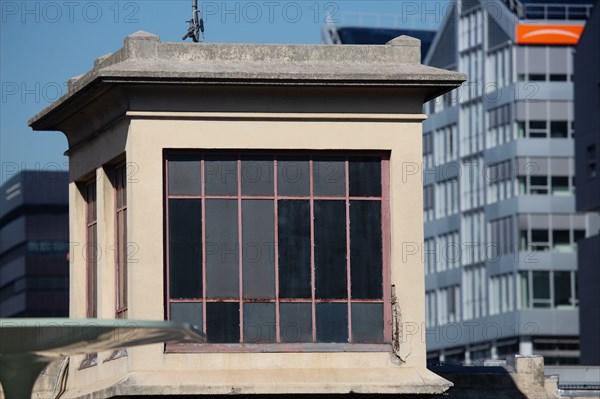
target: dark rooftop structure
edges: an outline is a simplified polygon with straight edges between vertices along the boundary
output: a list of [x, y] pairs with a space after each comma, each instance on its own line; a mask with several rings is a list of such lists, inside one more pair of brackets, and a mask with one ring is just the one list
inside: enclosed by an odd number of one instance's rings
[[384, 44], [396, 37], [403, 35], [410, 36], [421, 40], [421, 62], [427, 53], [437, 32], [428, 30], [406, 29], [369, 27], [347, 26], [328, 26], [323, 27], [323, 38], [326, 43], [345, 44]]

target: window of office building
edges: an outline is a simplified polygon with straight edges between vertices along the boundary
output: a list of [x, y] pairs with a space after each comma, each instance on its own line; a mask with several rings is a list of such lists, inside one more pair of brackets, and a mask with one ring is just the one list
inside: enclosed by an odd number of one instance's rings
[[511, 160], [507, 160], [502, 162], [491, 164], [487, 167], [485, 176], [488, 183], [488, 203], [493, 203], [514, 197], [514, 184], [513, 165]]
[[516, 178], [517, 190], [518, 195], [539, 195], [568, 196], [573, 195], [575, 190], [574, 179], [574, 174], [575, 170], [573, 158], [561, 157], [548, 158], [534, 157], [529, 157], [525, 158], [517, 158], [516, 163], [517, 174]]
[[434, 167], [433, 158], [433, 134], [429, 132], [423, 135], [423, 169], [430, 169]]
[[437, 240], [436, 253], [437, 251], [437, 271], [443, 271], [459, 267], [460, 263], [461, 250], [459, 236], [459, 231], [453, 231], [447, 233], [438, 235]]
[[461, 129], [458, 130], [460, 151], [461, 156], [470, 156], [476, 154], [484, 149], [484, 137], [483, 122], [485, 115], [481, 101], [477, 100], [463, 105], [459, 116]]
[[584, 215], [538, 214], [522, 214], [518, 216], [519, 224], [519, 246], [521, 251], [530, 251], [539, 252], [543, 251], [564, 252], [576, 252], [577, 241], [586, 236], [585, 235], [586, 224]]
[[477, 157], [464, 158], [462, 162], [462, 168], [460, 177], [461, 203], [461, 210], [466, 211], [473, 208], [478, 208], [484, 205], [484, 192], [486, 188], [485, 180], [487, 171], [483, 162], [483, 157], [479, 156]]
[[437, 322], [441, 325], [456, 322], [460, 320], [459, 312], [460, 304], [460, 285], [454, 285], [452, 286], [443, 288], [439, 290], [437, 298], [438, 300], [438, 314]]
[[509, 216], [504, 218], [496, 219], [489, 222], [489, 234], [490, 240], [487, 244], [489, 260], [494, 260], [504, 255], [514, 252], [516, 245], [516, 241], [514, 237], [513, 222], [513, 218]]
[[463, 275], [462, 288], [463, 312], [463, 319], [468, 320], [486, 316], [487, 297], [486, 299], [486, 272], [484, 264], [465, 268]]
[[572, 138], [574, 134], [572, 127], [572, 124], [565, 120], [552, 121], [542, 120], [530, 120], [528, 121], [517, 121], [517, 133], [519, 138], [548, 138], [563, 139]]
[[435, 131], [434, 138], [434, 153], [435, 155], [434, 160], [436, 164], [441, 164], [455, 160], [457, 157], [457, 143], [458, 139], [457, 134], [457, 124], [451, 124]]
[[385, 200], [389, 182], [387, 157], [379, 155], [316, 154], [288, 153], [275, 155], [218, 153], [169, 154], [166, 159], [167, 283], [167, 317], [172, 320], [185, 321], [202, 326], [209, 343], [240, 343], [244, 344], [275, 343], [339, 343], [343, 344], [382, 343], [391, 341], [389, 305], [390, 297], [385, 281], [389, 281], [388, 249], [386, 245], [388, 205]]
[[486, 147], [489, 148], [511, 141], [512, 137], [512, 130], [511, 128], [512, 124], [510, 104], [507, 104], [488, 111], [488, 127]]
[[576, 277], [577, 279], [576, 271], [557, 271], [531, 270], [529, 271], [520, 271], [518, 277], [518, 284], [517, 288], [518, 300], [517, 302], [520, 309], [535, 308], [570, 308], [578, 306]]
[[435, 196], [435, 201], [436, 209], [435, 213], [438, 218], [452, 215], [458, 213], [458, 178], [453, 178], [436, 183], [435, 187], [436, 191]]
[[437, 321], [437, 294], [435, 290], [433, 291], [427, 291], [425, 295], [426, 303], [425, 302], [426, 312], [426, 325], [428, 328], [434, 326]]
[[[517, 81], [526, 81], [539, 82], [543, 81], [552, 82], [561, 82], [572, 81], [573, 74], [572, 55], [568, 46], [517, 46], [515, 56], [516, 65]], [[545, 5], [540, 5], [539, 9], [544, 9]], [[552, 7], [548, 7], [545, 11], [552, 10]], [[533, 19], [545, 19], [541, 17]], [[564, 8], [560, 11], [564, 13]]]
[[435, 237], [424, 239], [424, 256], [425, 274], [432, 274], [436, 272], [437, 259], [436, 242]]
[[512, 73], [512, 50], [510, 46], [503, 46], [503, 47], [495, 49], [488, 54], [488, 70], [493, 83], [494, 83], [495, 87], [500, 88], [504, 87], [512, 81], [511, 71]]
[[514, 275], [511, 273], [490, 277], [489, 286], [490, 298], [489, 302], [490, 306], [490, 315], [514, 311]]
[[436, 216], [435, 215], [435, 200], [434, 196], [435, 188], [433, 184], [424, 186], [423, 191], [423, 204], [424, 220], [425, 222], [434, 220]]
[[462, 218], [461, 239], [461, 251], [460, 258], [462, 265], [468, 265], [480, 262], [484, 260], [486, 248], [484, 239], [485, 239], [484, 213], [480, 211], [465, 213]]

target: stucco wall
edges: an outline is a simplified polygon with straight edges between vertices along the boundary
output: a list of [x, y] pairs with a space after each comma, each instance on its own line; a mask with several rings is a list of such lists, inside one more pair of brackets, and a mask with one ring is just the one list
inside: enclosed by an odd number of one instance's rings
[[[295, 353], [237, 353], [165, 354], [163, 344], [129, 349], [127, 357], [104, 362], [110, 354], [99, 354], [98, 365], [77, 371], [82, 357], [72, 357], [66, 397], [75, 397], [96, 392], [102, 396], [128, 392], [135, 387], [136, 392], [196, 393], [359, 392], [434, 393], [444, 391], [450, 384], [426, 370], [424, 331], [424, 282], [421, 248], [423, 239], [421, 161], [421, 122], [424, 115], [277, 114], [166, 114], [145, 112], [133, 113], [107, 131], [73, 150], [71, 156], [73, 181], [85, 179], [96, 167], [98, 195], [98, 237], [102, 255], [98, 260], [99, 282], [99, 318], [114, 318], [114, 248], [112, 188], [108, 174], [111, 167], [102, 167], [125, 151], [128, 167], [128, 241], [136, 250], [128, 262], [129, 302], [129, 319], [162, 320], [164, 316], [163, 177], [163, 149], [379, 150], [390, 151], [391, 269], [391, 277], [398, 303], [395, 319], [399, 328], [396, 338], [400, 344], [397, 352]], [[81, 255], [73, 258], [71, 317], [85, 316], [85, 261]], [[85, 243], [84, 216], [84, 198], [75, 183], [71, 183], [71, 240]]]

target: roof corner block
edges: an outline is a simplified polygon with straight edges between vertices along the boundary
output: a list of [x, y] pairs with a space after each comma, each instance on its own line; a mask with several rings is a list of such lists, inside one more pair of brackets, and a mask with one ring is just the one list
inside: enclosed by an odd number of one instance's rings
[[157, 54], [157, 48], [161, 38], [157, 35], [144, 31], [140, 30], [128, 36], [124, 40], [125, 58], [156, 58]]

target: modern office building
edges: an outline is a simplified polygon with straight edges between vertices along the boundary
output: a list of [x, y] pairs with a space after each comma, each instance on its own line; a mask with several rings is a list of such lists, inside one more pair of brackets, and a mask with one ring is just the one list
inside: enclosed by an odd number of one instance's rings
[[48, 171], [22, 171], [6, 181], [0, 190], [0, 317], [68, 317], [69, 295], [69, 259], [68, 173]]
[[[576, 166], [576, 210], [600, 213], [600, 9], [597, 2], [576, 49], [575, 62], [575, 115], [577, 122], [577, 134], [575, 140]], [[580, 313], [580, 333], [581, 365], [600, 365], [600, 235], [599, 230], [600, 226], [596, 225], [588, 230], [585, 238], [578, 242], [578, 274]]]
[[[577, 268], [577, 241], [598, 231], [598, 213], [576, 213], [575, 186], [574, 138], [583, 124], [576, 122], [573, 102], [574, 48], [593, 7], [592, 1], [456, 0], [425, 58], [425, 64], [467, 73], [469, 80], [462, 88], [425, 105], [429, 117], [424, 126], [423, 155], [427, 344], [428, 360], [471, 364], [484, 359], [498, 359], [514, 353], [543, 355], [547, 364], [577, 364], [580, 358]], [[598, 108], [596, 101], [593, 114], [597, 122]]]

